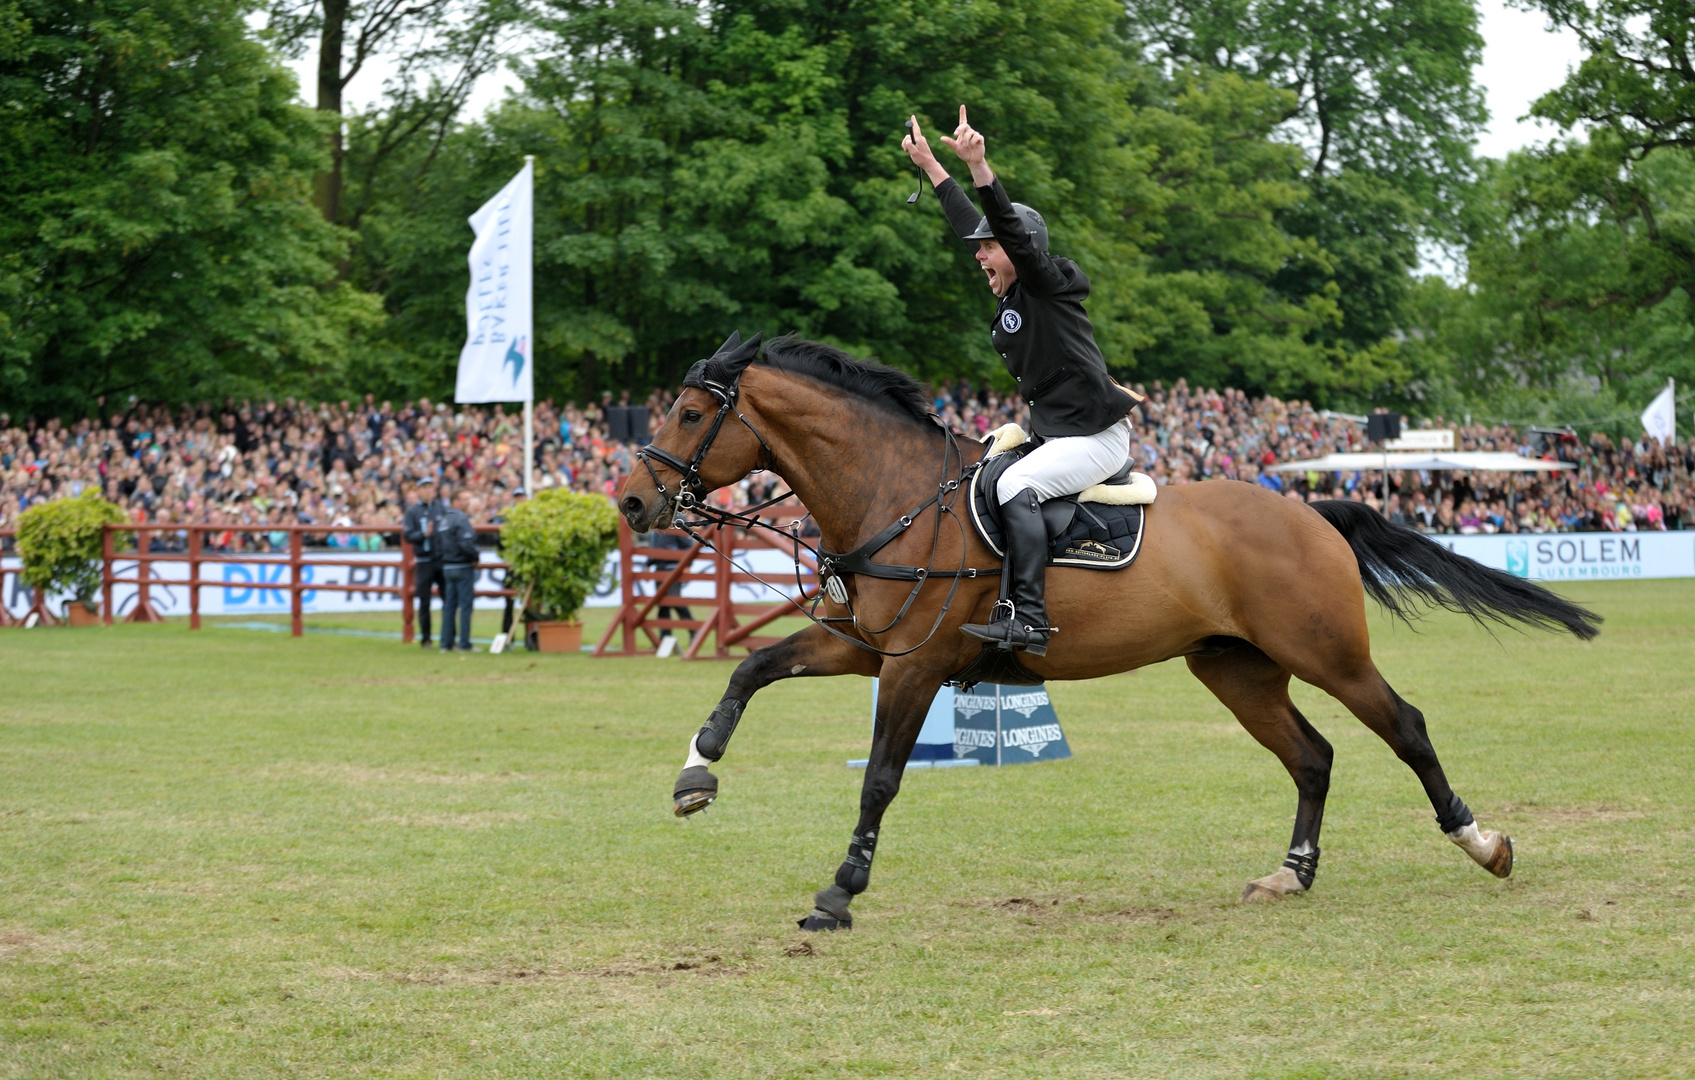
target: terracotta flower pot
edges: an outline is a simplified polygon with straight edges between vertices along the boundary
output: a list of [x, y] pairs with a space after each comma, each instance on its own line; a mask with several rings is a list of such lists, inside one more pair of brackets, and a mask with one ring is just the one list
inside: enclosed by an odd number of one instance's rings
[[579, 620], [556, 621], [532, 621], [525, 624], [529, 633], [534, 635], [538, 651], [546, 653], [575, 653], [580, 651], [583, 634], [583, 624]]
[[101, 613], [97, 610], [91, 610], [79, 601], [73, 600], [65, 605], [66, 616], [69, 626], [74, 627], [96, 626], [102, 624]]

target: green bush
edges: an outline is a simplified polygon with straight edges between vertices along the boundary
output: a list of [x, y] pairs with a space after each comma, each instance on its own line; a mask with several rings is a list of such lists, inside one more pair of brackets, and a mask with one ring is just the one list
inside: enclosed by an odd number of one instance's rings
[[102, 531], [105, 524], [121, 524], [127, 519], [121, 508], [105, 499], [92, 487], [77, 498], [60, 499], [33, 506], [18, 517], [17, 546], [23, 562], [22, 582], [40, 593], [70, 595], [92, 608], [102, 583]]
[[526, 612], [542, 619], [567, 620], [574, 617], [602, 577], [606, 556], [617, 544], [617, 511], [605, 497], [551, 489], [515, 507], [506, 514], [501, 531], [502, 552], [509, 565], [508, 585], [530, 595]]

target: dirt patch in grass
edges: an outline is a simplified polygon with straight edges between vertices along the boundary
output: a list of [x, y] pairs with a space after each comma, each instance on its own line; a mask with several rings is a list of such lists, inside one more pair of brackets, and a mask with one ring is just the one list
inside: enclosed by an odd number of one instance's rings
[[1649, 812], [1640, 809], [1604, 806], [1588, 807], [1572, 807], [1544, 806], [1531, 803], [1505, 803], [1496, 808], [1496, 812], [1503, 816], [1508, 815], [1549, 821], [1606, 823], [1645, 818]]
[[322, 968], [316, 973], [322, 977], [339, 981], [384, 981], [409, 985], [446, 986], [481, 986], [526, 985], [577, 979], [612, 980], [652, 977], [727, 977], [744, 975], [759, 969], [761, 965], [726, 963], [719, 954], [709, 955], [620, 961], [608, 965], [579, 969], [524, 964], [483, 968], [448, 968], [431, 970], [382, 972], [355, 968]]
[[21, 929], [0, 930], [0, 962], [23, 958], [36, 959], [45, 959], [58, 956], [71, 950], [72, 943], [61, 935], [41, 934]]
[[483, 811], [455, 814], [420, 814], [376, 817], [366, 820], [369, 825], [397, 825], [411, 827], [427, 827], [469, 829], [474, 830], [490, 828], [499, 825], [525, 822], [531, 819], [528, 813], [514, 812]]
[[460, 785], [509, 783], [534, 779], [531, 774], [505, 771], [499, 772], [457, 773], [414, 768], [376, 767], [345, 763], [319, 762], [284, 762], [261, 768], [256, 774], [262, 779], [309, 778], [354, 785], [393, 783]]

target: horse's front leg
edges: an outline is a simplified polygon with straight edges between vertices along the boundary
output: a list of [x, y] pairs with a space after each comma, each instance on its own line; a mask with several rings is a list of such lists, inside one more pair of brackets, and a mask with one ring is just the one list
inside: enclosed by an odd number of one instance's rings
[[860, 816], [846, 856], [832, 883], [815, 895], [813, 912], [798, 923], [803, 930], [817, 931], [851, 927], [852, 919], [848, 909], [851, 899], [868, 888], [871, 865], [884, 813], [898, 792], [903, 773], [927, 714], [946, 674], [908, 664], [895, 671], [892, 665], [884, 667], [877, 705], [874, 735], [862, 790]]
[[752, 694], [772, 683], [785, 678], [855, 674], [871, 676], [879, 674], [881, 659], [878, 655], [835, 637], [816, 623], [771, 646], [753, 651], [736, 669], [721, 700], [690, 743], [687, 760], [674, 789], [674, 812], [679, 818], [703, 810], [717, 798], [718, 782], [708, 766], [721, 758]]

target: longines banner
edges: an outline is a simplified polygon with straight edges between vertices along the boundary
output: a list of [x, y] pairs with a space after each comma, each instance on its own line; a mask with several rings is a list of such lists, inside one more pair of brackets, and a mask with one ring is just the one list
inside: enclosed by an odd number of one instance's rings
[[1672, 532], [1517, 534], [1438, 536], [1434, 538], [1455, 552], [1487, 565], [1519, 576], [1548, 581], [1581, 580], [1625, 580], [1695, 576], [1695, 531]]
[[[291, 610], [288, 590], [274, 587], [289, 581], [286, 563], [203, 563], [202, 615], [286, 614]], [[351, 553], [318, 556], [355, 565], [324, 565], [308, 553], [302, 581], [313, 584], [399, 586], [400, 570], [392, 565], [358, 565], [364, 563], [394, 562], [395, 554]], [[793, 559], [774, 549], [757, 549], [736, 553], [736, 562], [778, 586], [787, 585], [786, 590], [768, 589], [756, 584], [738, 584], [731, 588], [735, 602], [774, 603], [795, 592]], [[400, 601], [397, 595], [373, 592], [308, 591], [303, 594], [303, 610], [308, 613], [399, 612]], [[165, 616], [186, 615], [190, 611], [186, 586], [151, 585], [150, 598], [156, 610]], [[601, 582], [585, 606], [616, 606], [620, 601], [618, 553], [609, 555]], [[32, 601], [14, 573], [7, 573], [0, 602], [15, 615], [23, 617]], [[186, 562], [162, 561], [147, 564], [151, 580], [187, 580], [190, 568]], [[136, 605], [136, 585], [114, 586], [115, 618], [125, 617]], [[681, 602], [712, 595], [711, 581], [684, 583]], [[477, 589], [501, 588], [501, 571], [490, 568], [479, 572]], [[115, 576], [135, 578], [136, 563], [118, 559]], [[497, 597], [478, 597], [477, 608], [503, 608], [504, 600]], [[15, 571], [21, 563], [10, 556], [0, 562], [7, 571]], [[710, 562], [702, 559], [692, 569], [709, 574]], [[61, 611], [61, 598], [54, 598], [49, 606], [56, 612]], [[494, 554], [484, 552], [484, 561], [495, 560]]]
[[[1045, 686], [1009, 686], [981, 683], [966, 691], [943, 686], [933, 701], [908, 763], [1004, 765], [1068, 758], [1072, 755]], [[871, 714], [874, 726], [879, 680], [872, 678]], [[849, 761], [850, 766], [864, 767], [866, 760]]]

